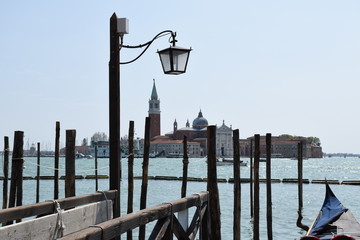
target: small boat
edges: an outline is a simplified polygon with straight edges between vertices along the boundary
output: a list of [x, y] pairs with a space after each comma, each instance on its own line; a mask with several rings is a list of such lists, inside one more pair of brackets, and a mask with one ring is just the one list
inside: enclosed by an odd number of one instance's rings
[[349, 209], [345, 208], [342, 204], [334, 194], [326, 182], [326, 193], [324, 202], [322, 208], [309, 229], [306, 235], [299, 240], [353, 240], [360, 239], [360, 225], [353, 215]]
[[[219, 158], [217, 158], [216, 163], [218, 165], [232, 165], [234, 163], [233, 159]], [[241, 160], [240, 161], [240, 166], [247, 166], [247, 162], [245, 162]]]

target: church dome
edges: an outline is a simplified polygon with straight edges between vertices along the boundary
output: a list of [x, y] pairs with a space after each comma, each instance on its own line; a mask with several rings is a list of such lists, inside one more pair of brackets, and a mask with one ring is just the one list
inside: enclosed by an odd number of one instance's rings
[[192, 127], [196, 129], [200, 129], [204, 128], [208, 126], [208, 122], [206, 118], [203, 117], [201, 110], [200, 111], [198, 117], [193, 120]]

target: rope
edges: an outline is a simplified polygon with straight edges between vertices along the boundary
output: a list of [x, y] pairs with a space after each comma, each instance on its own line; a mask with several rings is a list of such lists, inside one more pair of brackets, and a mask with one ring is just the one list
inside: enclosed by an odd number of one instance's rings
[[65, 228], [65, 225], [63, 221], [62, 214], [63, 211], [62, 210], [59, 203], [55, 200], [53, 200], [54, 206], [57, 212], [57, 219], [55, 227], [54, 234], [52, 238], [53, 240], [57, 240], [56, 239], [63, 236], [63, 232]]
[[104, 191], [99, 190], [98, 192], [104, 193], [103, 194], [105, 198], [106, 203], [106, 207], [107, 211], [106, 212], [107, 216], [107, 220], [110, 220], [109, 215], [109, 210], [108, 199]]

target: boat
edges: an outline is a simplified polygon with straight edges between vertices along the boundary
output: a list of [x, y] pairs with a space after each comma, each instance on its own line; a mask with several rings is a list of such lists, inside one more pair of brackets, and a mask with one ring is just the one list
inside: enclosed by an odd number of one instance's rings
[[360, 239], [360, 225], [359, 223], [349, 209], [345, 208], [342, 204], [334, 194], [326, 182], [326, 193], [323, 205], [319, 213], [305, 236], [304, 236], [299, 240], [356, 240]]
[[[233, 159], [219, 158], [217, 158], [216, 163], [218, 165], [233, 165], [234, 162]], [[240, 166], [247, 166], [247, 162], [245, 162], [241, 160], [240, 161]]]

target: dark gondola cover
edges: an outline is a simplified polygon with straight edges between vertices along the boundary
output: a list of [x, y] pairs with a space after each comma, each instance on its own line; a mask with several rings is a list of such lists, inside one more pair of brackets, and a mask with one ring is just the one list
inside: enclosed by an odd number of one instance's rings
[[351, 211], [344, 207], [334, 194], [330, 188], [328, 184], [326, 184], [326, 193], [324, 202], [322, 207], [319, 213], [312, 226], [305, 237], [301, 238], [302, 240], [311, 239], [332, 239], [336, 240], [347, 239], [360, 239], [360, 225], [355, 218], [351, 212]]

